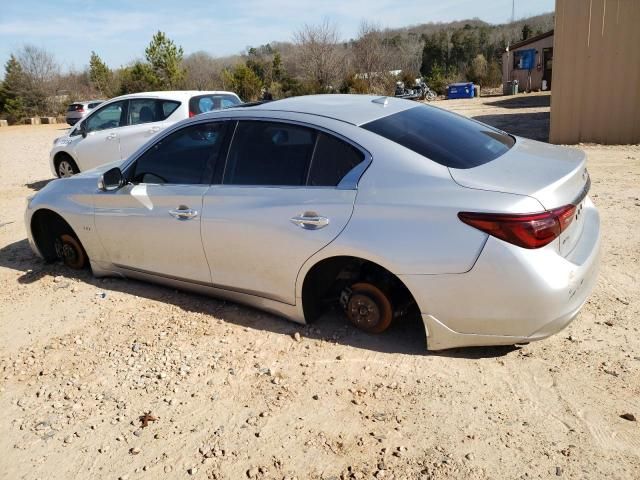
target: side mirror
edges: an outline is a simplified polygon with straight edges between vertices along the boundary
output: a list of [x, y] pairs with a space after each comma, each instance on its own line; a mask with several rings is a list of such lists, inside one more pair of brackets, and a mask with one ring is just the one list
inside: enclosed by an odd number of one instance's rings
[[98, 188], [103, 191], [114, 191], [120, 188], [125, 185], [125, 180], [122, 172], [119, 167], [115, 167], [103, 173], [98, 183]]
[[87, 129], [86, 122], [82, 121], [80, 125], [80, 131], [83, 138], [86, 138], [87, 136]]

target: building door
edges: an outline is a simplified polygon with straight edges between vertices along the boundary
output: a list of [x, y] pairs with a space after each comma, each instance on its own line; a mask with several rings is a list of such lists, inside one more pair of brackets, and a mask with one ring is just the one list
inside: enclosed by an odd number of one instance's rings
[[553, 48], [552, 47], [548, 48], [543, 48], [543, 74], [542, 79], [547, 81], [547, 89], [551, 89], [552, 72], [553, 52]]

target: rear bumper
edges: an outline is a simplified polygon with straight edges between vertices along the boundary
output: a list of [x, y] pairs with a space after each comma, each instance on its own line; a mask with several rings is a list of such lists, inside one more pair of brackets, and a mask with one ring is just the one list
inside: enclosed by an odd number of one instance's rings
[[72, 126], [74, 125], [84, 117], [84, 113], [71, 112], [66, 114], [65, 118], [67, 123]]
[[522, 343], [543, 339], [561, 330], [569, 324], [583, 306], [596, 284], [600, 252], [600, 222], [598, 212], [588, 198], [584, 207], [585, 221], [581, 238], [569, 256], [564, 258], [557, 251], [557, 246], [552, 245], [536, 250], [527, 250], [490, 237], [473, 268], [468, 273], [445, 275], [402, 275], [402, 279], [414, 296], [422, 312], [428, 339], [428, 349], [435, 350], [472, 345], [498, 345]]

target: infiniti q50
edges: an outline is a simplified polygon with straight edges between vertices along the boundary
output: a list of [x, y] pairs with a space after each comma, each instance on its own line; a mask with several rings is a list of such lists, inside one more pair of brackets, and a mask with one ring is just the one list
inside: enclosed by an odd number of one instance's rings
[[301, 323], [311, 322], [327, 308], [341, 308], [346, 320], [369, 333], [379, 333], [410, 315], [419, 315], [425, 326], [427, 348], [435, 350], [460, 346], [513, 344], [542, 339], [564, 328], [578, 313], [594, 286], [599, 261], [599, 214], [587, 195], [590, 183], [583, 152], [520, 138], [435, 107], [387, 97], [338, 95], [300, 97], [207, 113], [174, 124], [126, 158], [81, 174], [51, 182], [29, 201], [25, 219], [32, 249], [49, 262], [61, 259], [71, 268], [90, 267], [94, 275], [133, 277], [246, 303]]

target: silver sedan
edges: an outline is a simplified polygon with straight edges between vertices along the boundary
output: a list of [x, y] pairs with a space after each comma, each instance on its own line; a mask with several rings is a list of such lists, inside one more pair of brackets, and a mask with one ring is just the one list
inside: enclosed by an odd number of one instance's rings
[[147, 280], [249, 304], [301, 323], [311, 322], [329, 308], [340, 308], [347, 320], [367, 332], [379, 333], [415, 314], [425, 325], [427, 348], [435, 350], [461, 346], [515, 344], [542, 339], [564, 328], [579, 312], [595, 284], [599, 259], [599, 214], [587, 195], [590, 183], [583, 152], [527, 140], [431, 106], [385, 97], [338, 95], [320, 95], [294, 98], [205, 114], [175, 124], [127, 158], [69, 178], [52, 181], [29, 201], [25, 216], [30, 245], [46, 261], [63, 260], [70, 268], [90, 267], [95, 276], [122, 276]]

